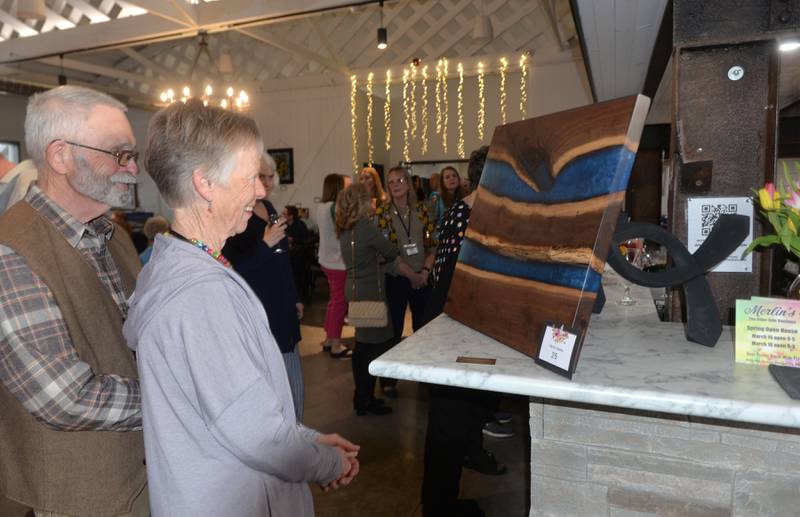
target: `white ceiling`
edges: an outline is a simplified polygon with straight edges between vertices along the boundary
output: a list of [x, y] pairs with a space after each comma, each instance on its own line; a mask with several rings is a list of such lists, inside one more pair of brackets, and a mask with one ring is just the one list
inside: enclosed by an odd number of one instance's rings
[[585, 47], [592, 75], [597, 100], [601, 101], [641, 92], [655, 41], [668, 0], [577, 0]]
[[[438, 58], [497, 57], [528, 50], [534, 54], [533, 63], [577, 44], [569, 0], [401, 0], [385, 2], [384, 21], [389, 33], [389, 48], [383, 51], [376, 49], [376, 31], [379, 25], [378, 3], [349, 7], [341, 0], [227, 0], [194, 6], [183, 0], [47, 0], [48, 18], [43, 22], [15, 19], [10, 13], [13, 0], [0, 0], [0, 73], [3, 79], [52, 86], [62, 66], [71, 84], [88, 84], [143, 104], [155, 102], [162, 87], [184, 81], [189, 75], [197, 50], [198, 30], [207, 30], [210, 53], [216, 58], [223, 52], [231, 52], [235, 73], [223, 80], [263, 91], [327, 84], [344, 84], [351, 73], [407, 64], [415, 57], [432, 64]], [[484, 15], [490, 16], [494, 35], [490, 41], [475, 41], [471, 35], [477, 19]], [[201, 57], [195, 71], [195, 82], [207, 79], [221, 81], [218, 71], [208, 59]], [[67, 53], [61, 62], [58, 53]]]
[[[86, 84], [126, 98], [133, 105], [152, 106], [162, 88], [182, 83], [188, 77], [197, 50], [198, 30], [207, 30], [210, 53], [215, 57], [226, 51], [233, 56], [235, 73], [222, 79], [213, 64], [202, 56], [195, 72], [195, 82], [206, 80], [232, 82], [261, 91], [346, 83], [351, 73], [405, 66], [416, 56], [429, 64], [439, 58], [492, 59], [526, 50], [534, 53], [533, 65], [578, 44], [569, 0], [393, 0], [385, 2], [384, 21], [389, 33], [389, 48], [380, 52], [376, 47], [376, 30], [379, 24], [379, 4], [333, 0], [227, 0], [191, 5], [184, 0], [46, 0], [48, 13], [45, 21], [21, 20], [11, 15], [15, 0], [0, 0], [0, 80], [52, 87], [62, 67], [71, 84]], [[605, 100], [640, 92], [667, 0], [575, 0], [597, 100]], [[781, 108], [800, 99], [800, 51], [782, 56], [780, 98]], [[653, 106], [650, 122], [669, 122], [671, 76], [668, 67]], [[494, 36], [490, 41], [475, 41], [471, 34], [476, 20], [485, 14], [491, 18]]]

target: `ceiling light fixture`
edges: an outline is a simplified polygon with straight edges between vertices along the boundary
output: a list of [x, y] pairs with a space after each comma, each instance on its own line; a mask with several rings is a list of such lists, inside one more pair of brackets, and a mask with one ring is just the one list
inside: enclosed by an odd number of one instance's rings
[[[174, 88], [167, 88], [160, 93], [161, 103], [170, 104], [177, 101], [185, 102], [191, 98], [196, 98], [202, 101], [204, 105], [217, 105], [223, 108], [244, 111], [249, 108], [249, 97], [245, 90], [234, 88], [231, 84], [217, 93], [210, 82], [206, 82], [204, 86], [193, 89], [189, 84], [185, 84], [177, 94]], [[205, 54], [211, 65], [221, 77], [224, 73], [221, 68], [213, 58], [208, 50], [207, 31], [200, 31], [198, 35], [200, 39], [195, 57], [189, 75], [189, 81], [194, 80], [195, 70], [201, 55]], [[224, 61], [224, 53], [219, 61]], [[232, 72], [232, 64], [228, 63]]]
[[792, 40], [788, 41], [785, 41], [779, 44], [779, 50], [785, 52], [792, 51], [796, 50], [800, 48], [800, 41], [796, 40]]
[[387, 29], [384, 25], [383, 18], [383, 0], [379, 1], [380, 7], [380, 25], [377, 31], [377, 48], [381, 50], [387, 48], [388, 44], [388, 34]]

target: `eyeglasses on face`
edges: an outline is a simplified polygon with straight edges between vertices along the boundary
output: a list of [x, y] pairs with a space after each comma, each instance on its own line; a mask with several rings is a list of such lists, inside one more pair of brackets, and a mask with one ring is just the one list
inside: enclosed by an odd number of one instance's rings
[[390, 179], [388, 183], [390, 185], [405, 184], [407, 181], [405, 177], [401, 177], [394, 179]]
[[136, 162], [138, 158], [139, 154], [137, 151], [130, 150], [114, 151], [106, 150], [82, 144], [70, 141], [64, 140], [64, 142], [70, 145], [95, 151], [107, 154], [115, 157], [118, 165], [121, 167], [127, 166], [131, 161]]

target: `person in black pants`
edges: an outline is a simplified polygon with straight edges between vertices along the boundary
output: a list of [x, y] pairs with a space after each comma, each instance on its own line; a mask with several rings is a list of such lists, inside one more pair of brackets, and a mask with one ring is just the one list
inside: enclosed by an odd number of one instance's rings
[[[394, 272], [408, 279], [413, 287], [418, 287], [427, 281], [427, 277], [413, 271], [400, 258], [396, 247], [389, 242], [369, 220], [372, 209], [371, 201], [367, 188], [360, 183], [341, 191], [337, 197], [336, 229], [346, 270], [345, 295], [348, 301], [366, 301], [383, 302], [385, 297], [384, 270]], [[384, 327], [363, 327], [354, 322], [356, 328], [355, 337], [356, 344], [352, 359], [352, 365], [355, 388], [354, 407], [359, 417], [367, 414], [380, 415], [391, 413], [391, 408], [384, 405], [382, 399], [374, 397], [375, 377], [369, 374], [368, 367], [369, 363], [387, 350], [393, 343], [392, 321], [388, 319]], [[379, 264], [379, 256], [384, 265]]]
[[[486, 474], [503, 474], [507, 468], [495, 460], [482, 446], [482, 426], [496, 410], [499, 403], [499, 394], [484, 391], [436, 385], [430, 385], [429, 412], [425, 446], [424, 467], [421, 497], [424, 517], [463, 516], [480, 516], [484, 515], [474, 500], [458, 499], [461, 471], [465, 458], [469, 458], [470, 466]], [[432, 290], [423, 320], [427, 322], [439, 315], [443, 310], [463, 239], [469, 219], [476, 189], [482, 172], [488, 147], [484, 147], [471, 153], [468, 171], [473, 193], [455, 204], [447, 211], [439, 231], [439, 243], [431, 275]]]
[[[434, 257], [435, 243], [432, 237], [434, 224], [429, 220], [426, 204], [417, 200], [408, 171], [402, 167], [394, 167], [387, 172], [387, 183], [388, 199], [376, 211], [376, 216], [380, 230], [396, 247], [402, 261], [413, 271], [423, 276], [425, 280], [422, 288], [417, 288], [406, 278], [390, 272], [386, 277], [386, 293], [394, 334], [394, 345], [402, 339], [406, 308], [410, 306], [412, 317], [412, 325], [414, 332], [421, 327], [430, 291], [428, 280]], [[390, 397], [396, 397], [396, 379], [380, 379], [384, 394]]]

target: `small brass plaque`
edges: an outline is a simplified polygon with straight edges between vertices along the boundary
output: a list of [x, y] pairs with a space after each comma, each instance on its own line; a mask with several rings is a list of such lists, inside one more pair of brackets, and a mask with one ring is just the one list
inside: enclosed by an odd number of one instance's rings
[[496, 359], [490, 358], [481, 358], [475, 357], [459, 356], [456, 361], [460, 363], [466, 363], [488, 365], [496, 365]]

